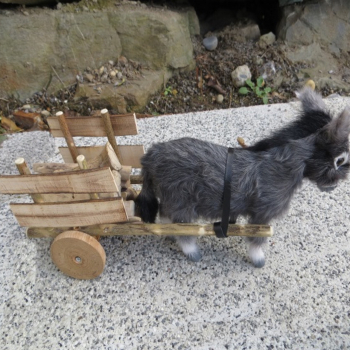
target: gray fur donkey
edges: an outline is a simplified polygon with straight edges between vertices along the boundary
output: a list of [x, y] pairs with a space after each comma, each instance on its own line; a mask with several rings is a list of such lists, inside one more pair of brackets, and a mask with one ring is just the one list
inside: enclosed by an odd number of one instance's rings
[[[336, 119], [330, 116], [320, 96], [308, 88], [296, 93], [302, 103], [303, 110], [298, 120], [252, 147], [244, 149], [238, 148], [234, 151], [233, 172], [231, 185], [230, 222], [234, 223], [239, 215], [247, 216], [251, 224], [266, 224], [286, 211], [296, 189], [301, 186], [303, 178], [307, 178], [314, 182], [322, 189], [335, 187], [339, 180], [346, 179], [349, 169], [350, 108], [345, 109]], [[135, 203], [138, 211], [144, 222], [155, 222], [158, 211], [161, 218], [176, 223], [190, 223], [203, 219], [213, 222], [221, 219], [225, 167], [228, 148], [212, 143], [190, 138], [183, 138], [177, 140], [153, 145], [142, 159], [143, 188]], [[249, 256], [256, 268], [264, 266], [265, 260], [262, 245], [266, 242], [265, 238], [247, 238]], [[186, 256], [193, 261], [200, 261], [201, 255], [194, 236], [176, 238], [177, 242]], [[309, 129], [312, 124], [314, 129]]]

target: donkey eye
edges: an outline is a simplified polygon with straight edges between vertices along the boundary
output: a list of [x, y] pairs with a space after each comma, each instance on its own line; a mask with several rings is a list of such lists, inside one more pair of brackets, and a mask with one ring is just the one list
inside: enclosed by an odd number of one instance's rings
[[341, 153], [339, 156], [334, 159], [334, 165], [336, 169], [337, 169], [343, 165], [348, 162], [349, 156], [350, 155], [346, 152]]
[[336, 160], [336, 164], [338, 168], [339, 167], [343, 164], [345, 159], [343, 158], [339, 158]]

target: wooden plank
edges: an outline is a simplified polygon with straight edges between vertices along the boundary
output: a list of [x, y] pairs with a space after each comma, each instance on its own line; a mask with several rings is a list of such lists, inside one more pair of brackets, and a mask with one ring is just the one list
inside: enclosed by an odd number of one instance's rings
[[10, 206], [20, 226], [53, 227], [62, 227], [69, 226], [73, 227], [91, 225], [97, 225], [109, 223], [124, 222], [128, 220], [122, 198], [116, 199], [102, 199], [77, 202], [55, 203], [31, 204], [24, 204], [12, 203]]
[[[43, 203], [71, 202], [78, 201], [82, 201], [91, 199], [90, 195], [86, 193], [85, 194], [67, 193], [61, 193], [59, 194], [41, 194], [41, 195], [43, 199]], [[99, 198], [103, 199], [110, 198], [118, 198], [120, 197], [119, 193], [115, 192], [116, 193], [109, 192], [111, 193], [100, 193], [98, 194]]]
[[[119, 145], [118, 148], [121, 154], [124, 161], [123, 164], [132, 166], [134, 168], [141, 168], [141, 164], [140, 160], [144, 153], [144, 149], [143, 145]], [[84, 155], [89, 163], [89, 160], [93, 159], [99, 156], [104, 150], [105, 146], [88, 146], [84, 147], [77, 147], [78, 153]], [[59, 150], [65, 163], [73, 163], [73, 160], [67, 147], [59, 147]]]
[[135, 202], [132, 200], [127, 200], [129, 201], [124, 201], [124, 205], [126, 212], [129, 218], [130, 217], [134, 217], [135, 215]]
[[26, 193], [30, 194], [37, 193], [95, 193], [116, 192], [120, 192], [115, 181], [110, 168], [102, 168], [100, 169], [84, 170], [60, 173], [53, 174], [16, 175], [0, 176], [0, 193], [9, 194], [21, 194]]
[[[213, 225], [209, 224], [204, 225], [192, 224], [146, 224], [142, 223], [136, 224], [122, 223], [124, 224], [112, 224], [96, 226], [80, 227], [79, 230], [94, 236], [100, 236], [133, 235], [140, 236], [145, 235], [168, 236], [185, 236], [189, 235], [194, 236], [210, 236], [215, 235], [213, 229]], [[266, 225], [246, 225], [230, 224], [227, 231], [228, 236], [241, 236], [264, 237], [271, 237], [273, 234], [273, 227]], [[30, 227], [27, 231], [27, 236], [30, 238], [39, 238], [48, 237], [53, 238], [62, 232], [71, 229], [68, 227], [63, 228], [37, 227]]]
[[[102, 118], [99, 116], [89, 116], [85, 117], [81, 116], [82, 117], [67, 117], [66, 119], [67, 125], [72, 136], [95, 137], [102, 137], [107, 136]], [[136, 119], [136, 115], [132, 114], [130, 115], [125, 115], [121, 116], [111, 115], [110, 117], [113, 130], [115, 136], [136, 135], [138, 134]], [[54, 137], [65, 137], [60, 129], [58, 117], [54, 116], [47, 118], [51, 133]]]
[[89, 194], [85, 193], [85, 194], [65, 193], [61, 193], [59, 194], [41, 194], [44, 203], [48, 203], [67, 202], [89, 200], [90, 198]]

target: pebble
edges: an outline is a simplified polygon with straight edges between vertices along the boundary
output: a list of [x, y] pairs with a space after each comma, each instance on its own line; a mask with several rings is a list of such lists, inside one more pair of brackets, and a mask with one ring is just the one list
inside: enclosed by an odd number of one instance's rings
[[206, 49], [210, 51], [212, 51], [216, 49], [218, 44], [218, 38], [215, 36], [211, 36], [203, 39], [203, 44]]
[[45, 110], [41, 110], [40, 114], [44, 117], [47, 117], [51, 115], [51, 113], [49, 111]]
[[100, 81], [103, 83], [107, 82], [108, 78], [108, 76], [109, 75], [105, 74], [101, 77]]
[[31, 106], [28, 104], [26, 104], [22, 106], [23, 111], [24, 110], [27, 109], [31, 109]]
[[125, 66], [126, 64], [127, 66], [128, 61], [126, 57], [122, 56], [119, 58], [119, 63]]
[[259, 76], [262, 76], [264, 80], [268, 80], [274, 78], [272, 77], [276, 74], [276, 70], [275, 65], [273, 61], [269, 61], [259, 68]]
[[122, 79], [123, 77], [123, 76], [121, 72], [117, 72], [117, 77], [118, 79]]
[[276, 41], [276, 35], [271, 32], [268, 33], [263, 35], [262, 35], [259, 40], [259, 44], [260, 48], [266, 48], [271, 45]]
[[110, 60], [107, 62], [112, 66], [114, 66], [114, 61]]
[[104, 72], [104, 68], [105, 70], [104, 66], [101, 66], [99, 70], [99, 74], [102, 75]]
[[249, 67], [246, 65], [242, 65], [244, 66], [239, 66], [231, 73], [231, 77], [233, 82], [233, 85], [236, 87], [240, 87], [244, 86], [247, 79], [251, 79], [252, 76]]
[[219, 103], [222, 103], [224, 99], [224, 96], [222, 94], [218, 94], [216, 97], [216, 101]]
[[315, 90], [315, 82], [312, 80], [310, 79], [305, 83], [306, 84], [304, 85], [309, 87], [313, 90]]
[[94, 78], [92, 74], [88, 73], [87, 74], [86, 72], [85, 77], [89, 82], [93, 82], [94, 80]]
[[117, 74], [117, 72], [113, 70], [109, 73], [109, 74], [111, 78], [115, 78]]

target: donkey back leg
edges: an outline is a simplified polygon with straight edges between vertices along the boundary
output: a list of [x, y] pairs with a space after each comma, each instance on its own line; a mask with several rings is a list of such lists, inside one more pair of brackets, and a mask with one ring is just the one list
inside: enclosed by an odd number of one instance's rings
[[[262, 248], [267, 242], [267, 238], [265, 237], [248, 237], [246, 238], [248, 245], [248, 254], [254, 266], [258, 268], [262, 268], [265, 264], [265, 256], [264, 252]], [[251, 224], [268, 224], [269, 222], [270, 221], [265, 218], [261, 218], [256, 215], [249, 220]]]
[[247, 237], [248, 249], [248, 254], [252, 262], [255, 267], [260, 268], [264, 266], [265, 264], [265, 256], [262, 247], [267, 242], [267, 238], [263, 237]]

